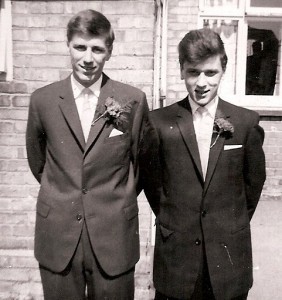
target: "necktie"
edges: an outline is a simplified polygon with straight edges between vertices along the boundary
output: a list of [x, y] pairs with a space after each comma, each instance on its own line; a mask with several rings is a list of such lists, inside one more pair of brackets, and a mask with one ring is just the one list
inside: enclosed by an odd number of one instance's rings
[[206, 108], [200, 106], [196, 111], [195, 113], [197, 125], [196, 123], [196, 135], [198, 146], [200, 157], [203, 175], [204, 180], [205, 179], [207, 170], [209, 156], [210, 144], [209, 124], [208, 119], [208, 112]]
[[85, 88], [82, 93], [83, 95], [83, 106], [81, 119], [81, 123], [85, 139], [85, 141], [87, 141], [91, 126], [92, 121], [94, 116], [93, 106], [90, 98], [94, 96], [93, 92], [88, 88]]

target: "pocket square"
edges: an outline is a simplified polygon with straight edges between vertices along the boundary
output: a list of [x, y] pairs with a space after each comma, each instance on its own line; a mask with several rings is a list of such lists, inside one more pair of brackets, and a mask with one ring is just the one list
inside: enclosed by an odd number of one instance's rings
[[123, 132], [114, 128], [111, 132], [109, 136], [110, 137], [119, 136], [117, 135], [122, 135], [123, 133]]
[[242, 148], [242, 145], [224, 145], [224, 150], [230, 150], [235, 149]]

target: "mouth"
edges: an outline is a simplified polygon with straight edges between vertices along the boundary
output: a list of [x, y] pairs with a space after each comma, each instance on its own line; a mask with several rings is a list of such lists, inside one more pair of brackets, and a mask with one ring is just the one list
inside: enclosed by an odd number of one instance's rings
[[87, 73], [93, 73], [95, 69], [95, 67], [91, 66], [92, 67], [88, 66], [84, 66], [80, 65], [81, 68]]
[[196, 95], [202, 98], [206, 96], [209, 92], [211, 90], [197, 90], [196, 88], [195, 93]]

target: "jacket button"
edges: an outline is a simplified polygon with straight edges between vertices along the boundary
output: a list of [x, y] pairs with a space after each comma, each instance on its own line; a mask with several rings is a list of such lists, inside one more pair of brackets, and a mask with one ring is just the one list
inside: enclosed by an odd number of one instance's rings
[[201, 213], [202, 217], [205, 217], [207, 213], [207, 211], [203, 210]]
[[82, 218], [82, 215], [81, 214], [77, 214], [76, 218], [79, 222]]
[[83, 188], [82, 191], [83, 194], [87, 194], [88, 191], [87, 188]]
[[195, 241], [196, 246], [197, 245], [201, 245], [201, 240], [197, 239]]

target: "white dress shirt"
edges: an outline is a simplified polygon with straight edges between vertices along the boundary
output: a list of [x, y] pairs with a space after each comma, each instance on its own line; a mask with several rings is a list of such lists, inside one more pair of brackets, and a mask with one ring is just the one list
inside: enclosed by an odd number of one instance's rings
[[193, 121], [198, 147], [201, 160], [202, 170], [204, 178], [205, 180], [208, 164], [209, 156], [211, 140], [213, 131], [214, 121], [218, 103], [218, 97], [215, 98], [205, 106], [204, 105], [205, 111], [203, 116], [197, 111], [200, 106], [188, 97], [189, 101], [192, 111], [193, 117]]
[[[80, 84], [74, 77], [72, 73], [71, 78], [71, 83], [73, 91], [73, 93], [77, 109], [80, 119], [81, 120], [83, 108], [83, 100], [84, 102], [83, 90], [86, 88]], [[95, 117], [94, 116], [100, 92], [102, 80], [102, 76], [100, 76], [100, 78], [92, 85], [88, 88], [94, 93], [90, 95], [89, 100], [91, 104], [91, 109], [93, 112], [93, 118]]]

